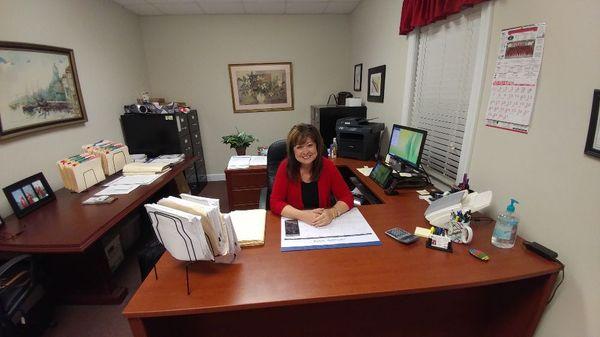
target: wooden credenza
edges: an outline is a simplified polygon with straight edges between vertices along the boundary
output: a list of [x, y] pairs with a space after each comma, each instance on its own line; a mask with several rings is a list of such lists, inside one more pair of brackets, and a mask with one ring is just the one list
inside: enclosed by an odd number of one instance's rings
[[240, 169], [226, 169], [225, 171], [229, 204], [230, 210], [254, 209], [259, 207], [260, 191], [262, 188], [267, 186], [267, 181], [266, 166], [251, 166], [250, 168]]

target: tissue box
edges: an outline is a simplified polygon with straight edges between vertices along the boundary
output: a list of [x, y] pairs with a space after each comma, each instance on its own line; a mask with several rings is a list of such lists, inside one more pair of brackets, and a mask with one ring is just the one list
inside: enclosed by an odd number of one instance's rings
[[346, 98], [346, 106], [361, 106], [362, 102], [362, 101], [360, 97], [353, 97], [351, 98]]

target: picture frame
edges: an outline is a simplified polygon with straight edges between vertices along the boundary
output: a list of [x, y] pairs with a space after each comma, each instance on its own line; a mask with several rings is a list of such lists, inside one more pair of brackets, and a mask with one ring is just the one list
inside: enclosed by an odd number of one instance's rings
[[228, 64], [231, 89], [233, 110], [236, 113], [270, 111], [289, 111], [294, 110], [293, 79], [292, 62], [280, 62], [278, 63], [260, 63]]
[[361, 62], [360, 64], [356, 64], [354, 67], [354, 91], [360, 92], [362, 88], [362, 71], [363, 65]]
[[44, 176], [41, 172], [3, 188], [4, 193], [17, 218], [21, 218], [55, 199], [55, 195]]
[[0, 87], [4, 88], [0, 94], [0, 140], [19, 136], [48, 129], [87, 122], [87, 116], [80, 88], [73, 50], [67, 48], [25, 43], [0, 41]]
[[368, 69], [368, 90], [367, 101], [371, 102], [375, 102], [384, 103], [385, 81], [386, 65], [376, 67]]
[[600, 112], [600, 89], [595, 89], [593, 94], [593, 98], [590, 121], [588, 131], [584, 153], [588, 155], [594, 156], [600, 158]]

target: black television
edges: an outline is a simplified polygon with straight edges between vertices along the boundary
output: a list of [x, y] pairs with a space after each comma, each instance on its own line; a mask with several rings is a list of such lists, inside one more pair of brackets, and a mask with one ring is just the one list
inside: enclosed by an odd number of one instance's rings
[[427, 134], [427, 131], [413, 128], [396, 124], [394, 124], [391, 132], [388, 150], [388, 155], [395, 161], [411, 167], [416, 170], [419, 170], [424, 146]]

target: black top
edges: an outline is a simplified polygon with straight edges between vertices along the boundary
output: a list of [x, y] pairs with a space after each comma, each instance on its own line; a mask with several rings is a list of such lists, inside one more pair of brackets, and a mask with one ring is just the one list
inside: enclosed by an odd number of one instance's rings
[[312, 209], [319, 208], [318, 187], [317, 183], [318, 182], [314, 181], [309, 183], [302, 182], [301, 186], [302, 196], [302, 201], [305, 209]]

